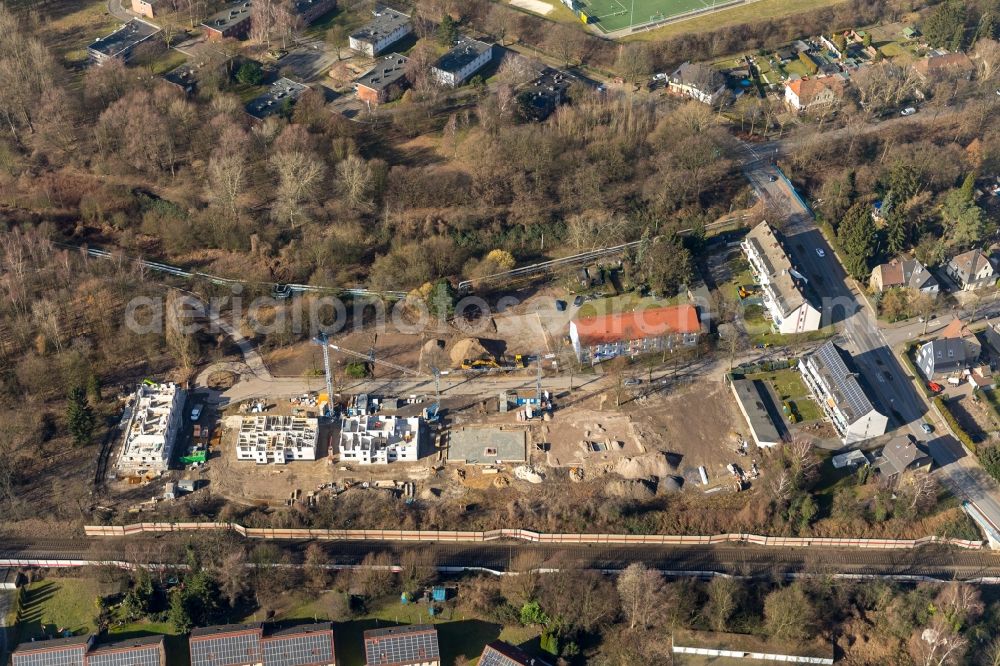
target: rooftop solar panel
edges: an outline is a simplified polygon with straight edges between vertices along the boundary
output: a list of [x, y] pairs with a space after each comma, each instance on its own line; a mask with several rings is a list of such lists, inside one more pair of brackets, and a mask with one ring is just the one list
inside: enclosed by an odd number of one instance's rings
[[332, 629], [327, 629], [320, 631], [313, 630], [302, 633], [286, 633], [266, 638], [263, 643], [264, 662], [266, 666], [311, 666], [319, 664], [331, 664], [335, 662]]
[[841, 410], [848, 414], [851, 419], [855, 420], [873, 411], [874, 407], [860, 385], [854, 372], [848, 368], [839, 348], [831, 341], [823, 345], [814, 353], [813, 357], [817, 367], [829, 386], [838, 396]]
[[428, 625], [415, 625], [367, 631], [364, 633], [366, 662], [367, 666], [401, 666], [422, 663], [440, 659], [436, 629]]
[[162, 654], [159, 644], [149, 644], [140, 646], [127, 646], [103, 648], [88, 654], [86, 660], [86, 666], [162, 666]]
[[208, 637], [196, 637], [193, 634], [190, 642], [191, 666], [241, 666], [262, 663], [262, 655], [260, 641], [260, 629], [252, 630], [245, 629], [239, 633], [231, 633]]
[[87, 642], [71, 644], [58, 644], [54, 641], [42, 641], [32, 643], [27, 646], [22, 645], [12, 655], [12, 666], [84, 666], [84, 657], [87, 646]]
[[477, 666], [548, 666], [545, 662], [530, 656], [518, 648], [501, 641], [494, 641], [485, 647]]

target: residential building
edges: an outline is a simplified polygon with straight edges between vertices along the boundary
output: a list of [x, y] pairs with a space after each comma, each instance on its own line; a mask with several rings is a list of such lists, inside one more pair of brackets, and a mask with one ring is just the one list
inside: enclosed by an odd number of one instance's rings
[[936, 295], [939, 291], [939, 284], [932, 274], [916, 259], [894, 259], [887, 263], [876, 266], [871, 273], [870, 286], [873, 291], [882, 292], [894, 288], [910, 288], [926, 294]]
[[977, 365], [982, 351], [981, 344], [975, 334], [956, 317], [952, 322], [939, 333], [938, 338], [922, 345], [917, 349], [915, 361], [925, 378], [929, 380], [961, 372]]
[[888, 425], [888, 417], [876, 410], [858, 380], [858, 373], [848, 367], [849, 357], [830, 340], [813, 353], [805, 356], [799, 364], [799, 368], [807, 385], [845, 444], [860, 442], [884, 434]]
[[377, 61], [375, 66], [355, 81], [357, 98], [372, 106], [396, 100], [408, 86], [408, 81], [405, 70], [408, 58], [395, 52]]
[[762, 221], [748, 233], [741, 245], [751, 265], [751, 269], [763, 292], [763, 303], [775, 329], [781, 334], [790, 334], [819, 330], [821, 323], [821, 312], [809, 302], [804, 293], [802, 276], [794, 268], [782, 244], [768, 223]]
[[436, 628], [429, 625], [409, 625], [364, 631], [365, 666], [442, 666]]
[[339, 454], [342, 462], [355, 462], [361, 464], [388, 464], [394, 462], [414, 462], [420, 458], [423, 429], [423, 421], [417, 417], [398, 417], [390, 415], [370, 414], [362, 414], [353, 416], [345, 416], [341, 421], [340, 448]]
[[412, 33], [413, 28], [410, 16], [390, 8], [378, 7], [373, 13], [374, 19], [360, 29], [349, 36], [349, 47], [372, 58], [378, 55], [400, 40]]
[[754, 442], [761, 448], [771, 448], [781, 443], [782, 439], [773, 419], [772, 414], [776, 409], [766, 386], [760, 380], [736, 379], [730, 383], [739, 408], [748, 424]]
[[502, 641], [496, 640], [486, 645], [478, 662], [478, 666], [548, 666], [547, 662], [529, 655], [518, 648]]
[[881, 460], [877, 465], [880, 474], [886, 477], [896, 477], [906, 472], [916, 470], [929, 471], [933, 461], [928, 449], [924, 443], [917, 440], [910, 435], [901, 435], [892, 438], [886, 443], [881, 452]]
[[132, 473], [142, 470], [164, 471], [168, 469], [172, 454], [183, 420], [185, 393], [178, 385], [171, 383], [158, 384], [150, 382], [141, 384], [132, 398], [126, 417], [127, 424], [117, 466], [122, 473]]
[[237, 460], [252, 460], [259, 464], [273, 463], [284, 464], [293, 460], [315, 460], [318, 437], [318, 419], [289, 416], [259, 416], [243, 417], [238, 434], [237, 447]]
[[692, 346], [697, 344], [701, 328], [696, 308], [689, 304], [682, 304], [621, 313], [575, 319], [570, 322], [569, 332], [574, 350], [580, 362], [593, 364], [622, 355], [634, 356], [639, 354]]
[[108, 60], [116, 58], [127, 62], [136, 47], [140, 44], [152, 38], [160, 32], [160, 28], [137, 18], [131, 20], [110, 34], [93, 42], [88, 48], [88, 55], [91, 61], [97, 64], [102, 64]]
[[336, 666], [333, 629], [330, 623], [298, 625], [282, 629], [259, 623], [217, 626], [193, 629], [189, 637], [190, 666]]
[[970, 367], [971, 362], [966, 356], [966, 350], [963, 341], [959, 339], [937, 339], [921, 345], [916, 352], [916, 364], [927, 381], [938, 377], [957, 373]]
[[975, 70], [975, 66], [969, 57], [962, 53], [948, 53], [946, 54], [934, 54], [913, 64], [912, 68], [914, 72], [922, 82], [926, 82], [938, 79], [952, 77], [970, 79]]
[[992, 285], [996, 282], [997, 276], [995, 269], [989, 257], [979, 249], [974, 249], [951, 258], [945, 266], [945, 272], [957, 285], [962, 291], [969, 291]]
[[97, 642], [95, 635], [84, 635], [64, 638], [26, 642], [19, 645], [12, 653], [12, 666], [165, 666], [166, 660], [164, 636], [153, 636], [101, 643]]
[[252, 0], [237, 0], [230, 3], [223, 9], [211, 16], [201, 24], [205, 31], [208, 38], [213, 39], [221, 39], [226, 38], [243, 39], [247, 37], [251, 26]]
[[333, 10], [336, 6], [336, 0], [294, 0], [294, 10], [297, 16], [303, 25], [309, 25], [325, 14]]
[[677, 94], [686, 96], [706, 104], [713, 105], [725, 94], [725, 79], [719, 71], [707, 64], [685, 62], [676, 69], [667, 79], [668, 89]]
[[461, 38], [458, 43], [435, 63], [431, 70], [439, 84], [452, 87], [456, 87], [462, 84], [491, 61], [493, 56], [493, 45], [470, 38]]
[[157, 9], [160, 5], [159, 0], [131, 0], [131, 8], [133, 12], [148, 18], [155, 18], [156, 16]]
[[257, 120], [263, 120], [270, 116], [290, 111], [299, 98], [308, 90], [307, 86], [283, 77], [274, 82], [266, 92], [250, 101], [245, 108], [246, 112], [253, 118]]
[[840, 78], [832, 76], [817, 78], [803, 78], [787, 82], [785, 86], [785, 101], [788, 106], [796, 111], [803, 112], [811, 111], [830, 106], [839, 100], [843, 94], [843, 83]]

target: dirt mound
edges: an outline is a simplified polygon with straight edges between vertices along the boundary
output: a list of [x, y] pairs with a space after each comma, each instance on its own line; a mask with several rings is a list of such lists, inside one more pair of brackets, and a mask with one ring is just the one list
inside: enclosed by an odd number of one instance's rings
[[666, 478], [661, 478], [657, 487], [657, 494], [675, 493], [681, 490], [683, 482], [683, 477], [668, 476]]
[[615, 468], [615, 472], [627, 479], [646, 479], [661, 478], [671, 475], [676, 469], [676, 465], [671, 462], [665, 452], [656, 451], [645, 455], [620, 459]]
[[488, 354], [486, 349], [477, 338], [463, 338], [454, 344], [449, 354], [452, 363], [455, 368], [460, 367], [464, 359], [476, 359]]
[[433, 367], [443, 367], [446, 357], [444, 353], [445, 341], [438, 339], [430, 339], [421, 347], [419, 363], [422, 370], [428, 371]]
[[606, 497], [636, 500], [644, 500], [649, 499], [655, 496], [655, 491], [648, 482], [641, 480], [615, 480], [607, 483], [604, 488], [603, 493]]

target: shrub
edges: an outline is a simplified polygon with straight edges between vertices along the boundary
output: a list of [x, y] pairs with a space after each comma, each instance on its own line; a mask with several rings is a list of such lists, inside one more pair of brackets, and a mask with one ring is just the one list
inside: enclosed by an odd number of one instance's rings
[[247, 61], [241, 65], [236, 74], [236, 78], [239, 83], [246, 85], [258, 85], [263, 81], [264, 75], [263, 69], [260, 64], [254, 61]]
[[973, 452], [977, 454], [977, 448], [971, 437], [961, 426], [948, 407], [946, 401], [940, 396], [934, 397], [934, 403], [939, 409], [949, 428], [961, 442]]
[[346, 367], [346, 373], [348, 377], [355, 379], [361, 379], [368, 376], [368, 368], [363, 362], [349, 362]]
[[984, 469], [997, 480], [1000, 481], [1000, 447], [996, 446], [993, 446], [983, 449], [979, 455], [980, 461]]

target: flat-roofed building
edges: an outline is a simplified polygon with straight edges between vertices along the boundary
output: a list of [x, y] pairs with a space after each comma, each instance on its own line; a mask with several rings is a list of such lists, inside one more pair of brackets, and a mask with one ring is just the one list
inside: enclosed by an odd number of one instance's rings
[[[758, 447], [765, 448], [774, 447], [781, 443], [781, 437], [772, 417], [772, 412], [775, 408], [765, 386], [760, 380], [736, 379], [731, 382], [733, 392], [740, 410], [748, 424], [753, 438]], [[769, 404], [773, 409], [768, 409]]]
[[393, 53], [378, 60], [373, 68], [355, 80], [357, 98], [373, 106], [397, 99], [408, 86], [408, 81], [405, 70], [408, 59], [404, 56], [397, 53]]
[[437, 81], [442, 85], [456, 87], [462, 84], [491, 61], [493, 56], [493, 45], [477, 40], [469, 38], [462, 38], [454, 47], [438, 59], [431, 70]]
[[251, 26], [252, 0], [238, 0], [228, 3], [225, 8], [212, 15], [201, 24], [205, 31], [208, 38], [213, 39], [220, 39], [227, 38], [242, 39], [248, 36]]
[[406, 418], [379, 414], [375, 415], [364, 414], [342, 418], [339, 445], [340, 460], [355, 462], [361, 464], [388, 464], [394, 462], [413, 462], [420, 459], [423, 423], [419, 417]]
[[91, 61], [98, 64], [102, 64], [111, 59], [119, 59], [126, 62], [131, 56], [135, 47], [153, 37], [160, 32], [160, 28], [137, 18], [131, 20], [110, 34], [93, 42], [88, 48], [88, 54]]
[[429, 625], [410, 625], [364, 631], [365, 666], [442, 666], [436, 628]]
[[413, 28], [410, 16], [390, 8], [378, 7], [373, 12], [373, 20], [349, 36], [349, 45], [351, 49], [371, 57], [375, 57], [403, 38], [412, 33]]
[[831, 341], [823, 345], [813, 353], [805, 356], [799, 365], [803, 378], [825, 414], [833, 424], [845, 444], [852, 444], [885, 434], [888, 424], [888, 417], [878, 412], [858, 381], [858, 373], [849, 368], [842, 350]]
[[122, 447], [117, 466], [120, 471], [128, 473], [143, 470], [164, 471], [168, 469], [174, 447], [183, 420], [184, 390], [173, 383], [158, 384], [150, 382], [141, 384], [134, 395], [130, 407]]
[[450, 463], [491, 465], [516, 462], [523, 462], [527, 460], [527, 431], [523, 429], [508, 429], [493, 427], [468, 427], [459, 429], [451, 429], [448, 434], [447, 456]]
[[303, 24], [308, 25], [312, 23], [325, 14], [333, 10], [336, 6], [336, 0], [294, 0], [293, 7], [296, 15]]
[[83, 635], [70, 637], [21, 643], [13, 651], [11, 661], [12, 666], [85, 666], [85, 656], [93, 641], [93, 635]]
[[695, 306], [688, 304], [642, 309], [624, 313], [581, 318], [571, 321], [569, 333], [574, 350], [580, 362], [593, 364], [622, 355], [634, 356], [640, 354], [692, 346], [697, 344], [701, 330], [701, 324]]
[[237, 442], [237, 460], [253, 460], [259, 464], [275, 463], [284, 464], [290, 461], [301, 460], [311, 461], [316, 459], [316, 451], [318, 439], [318, 419], [290, 416], [258, 416], [242, 417]]
[[802, 287], [802, 277], [794, 268], [783, 246], [768, 223], [762, 221], [748, 233], [741, 245], [749, 261], [753, 273], [763, 291], [763, 302], [775, 329], [781, 334], [791, 334], [819, 330], [821, 323], [821, 313], [807, 300]]
[[334, 634], [330, 622], [295, 626], [280, 629], [260, 623], [199, 627], [191, 632], [189, 643], [191, 666], [335, 666]]

